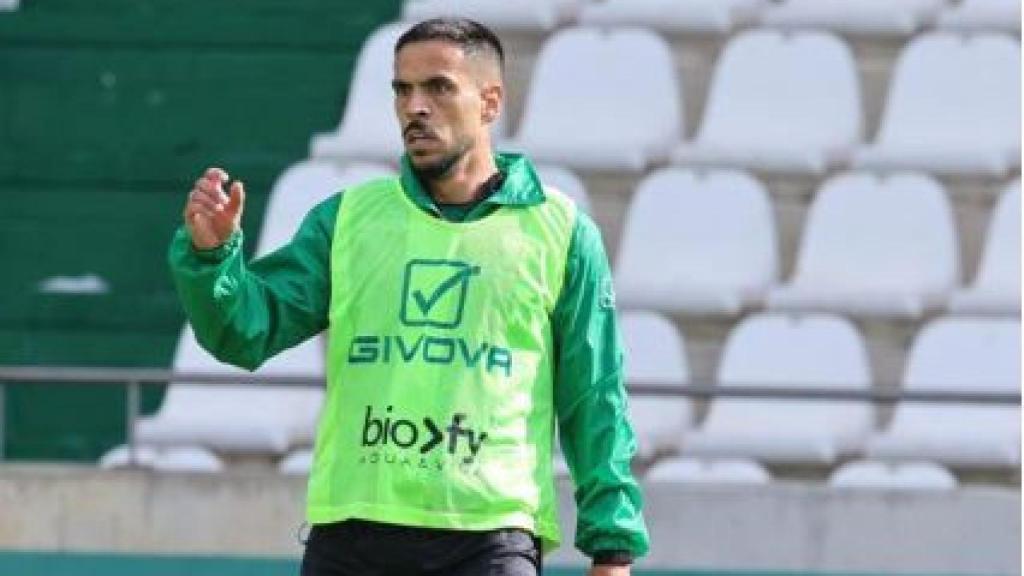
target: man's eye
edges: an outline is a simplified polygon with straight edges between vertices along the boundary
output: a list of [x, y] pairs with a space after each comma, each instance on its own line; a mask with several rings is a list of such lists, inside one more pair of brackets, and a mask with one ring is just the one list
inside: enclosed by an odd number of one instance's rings
[[441, 82], [434, 83], [429, 83], [428, 88], [433, 94], [447, 94], [451, 92], [452, 88], [449, 84]]

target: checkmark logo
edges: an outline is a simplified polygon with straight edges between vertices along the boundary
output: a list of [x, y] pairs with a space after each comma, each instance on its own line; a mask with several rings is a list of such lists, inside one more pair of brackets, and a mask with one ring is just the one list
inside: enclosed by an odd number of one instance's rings
[[471, 277], [480, 274], [480, 267], [462, 261], [416, 259], [407, 263], [403, 283], [401, 314], [402, 323], [409, 326], [431, 326], [441, 328], [455, 328], [461, 323]]

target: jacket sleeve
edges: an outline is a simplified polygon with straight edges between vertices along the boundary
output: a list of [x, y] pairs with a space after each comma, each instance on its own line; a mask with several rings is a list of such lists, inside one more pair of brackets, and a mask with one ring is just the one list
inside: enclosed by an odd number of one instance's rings
[[330, 247], [336, 215], [340, 204], [340, 195], [336, 195], [310, 210], [290, 243], [247, 265], [243, 252], [243, 234], [239, 232], [217, 249], [203, 251], [193, 248], [188, 230], [183, 226], [176, 231], [171, 243], [168, 256], [171, 273], [180, 299], [200, 345], [219, 360], [253, 371], [270, 357], [315, 335], [327, 327], [330, 292]]
[[626, 551], [634, 558], [644, 555], [649, 547], [649, 539], [642, 514], [642, 495], [629, 467], [636, 448], [635, 436], [627, 417], [627, 401], [623, 378], [623, 354], [616, 317], [612, 279], [599, 231], [591, 219], [580, 212], [573, 232], [567, 262], [565, 283], [553, 314], [553, 325], [556, 347], [555, 403], [561, 446], [574, 480], [577, 509], [576, 547], [589, 556], [608, 551]]

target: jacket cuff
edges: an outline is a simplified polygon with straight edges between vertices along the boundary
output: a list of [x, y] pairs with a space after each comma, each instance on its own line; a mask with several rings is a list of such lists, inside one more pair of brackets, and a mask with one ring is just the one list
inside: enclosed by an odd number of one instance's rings
[[631, 565], [634, 559], [631, 552], [624, 550], [602, 550], [594, 553], [593, 558], [593, 565], [614, 566], [626, 566]]
[[231, 235], [224, 243], [217, 247], [208, 249], [201, 249], [194, 246], [189, 238], [190, 249], [195, 256], [200, 260], [212, 263], [219, 263], [235, 252], [240, 247], [242, 240], [242, 234], [241, 230], [236, 230]]

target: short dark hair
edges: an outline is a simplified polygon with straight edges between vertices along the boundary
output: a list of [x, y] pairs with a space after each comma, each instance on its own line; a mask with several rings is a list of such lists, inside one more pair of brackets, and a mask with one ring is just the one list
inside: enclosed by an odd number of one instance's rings
[[466, 55], [488, 54], [496, 58], [500, 68], [504, 69], [504, 52], [500, 41], [496, 34], [485, 26], [475, 21], [465, 18], [446, 17], [429, 19], [415, 25], [400, 36], [395, 47], [395, 53], [409, 43], [434, 40], [442, 40], [458, 45]]

